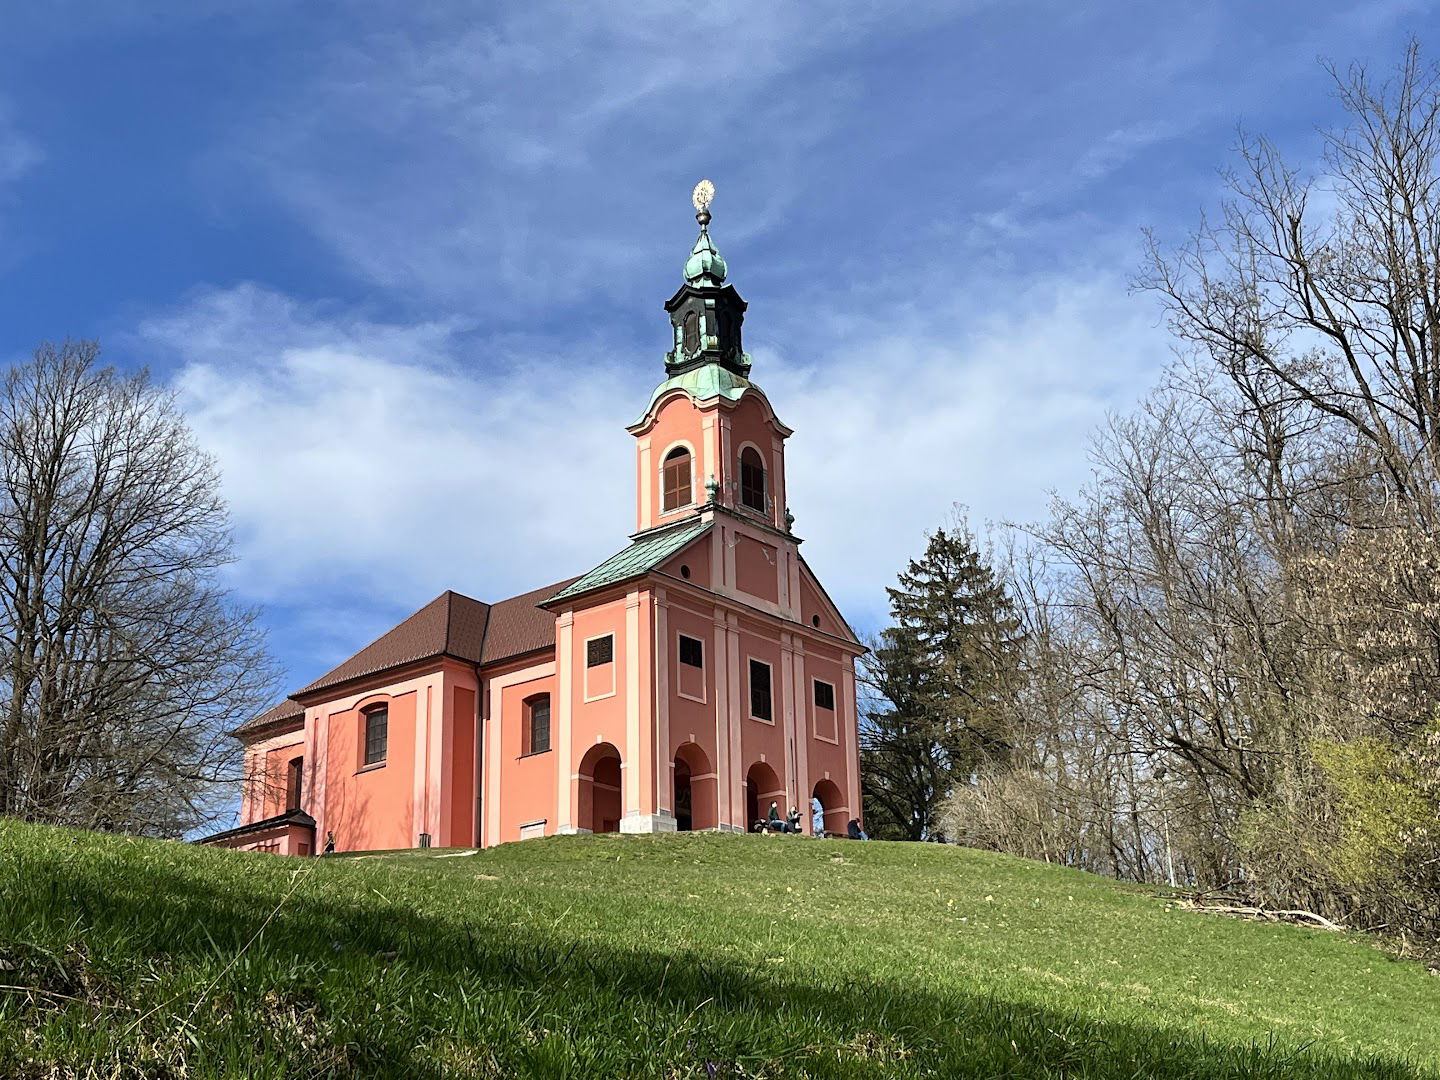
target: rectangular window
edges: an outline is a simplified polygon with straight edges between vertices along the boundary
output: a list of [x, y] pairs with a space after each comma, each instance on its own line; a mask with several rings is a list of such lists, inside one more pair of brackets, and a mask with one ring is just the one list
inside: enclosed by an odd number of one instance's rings
[[703, 641], [681, 634], [679, 638], [679, 661], [682, 665], [686, 665], [697, 668], [703, 668]]
[[550, 748], [550, 721], [551, 709], [549, 695], [544, 695], [533, 699], [528, 703], [529, 715], [529, 748], [527, 752], [532, 754], [547, 752]]
[[814, 703], [817, 708], [834, 711], [835, 705], [834, 685], [817, 679], [814, 682]]
[[370, 765], [385, 762], [388, 746], [388, 708], [383, 707], [365, 712], [364, 745], [365, 750], [363, 764]]
[[593, 668], [612, 663], [614, 658], [614, 639], [612, 634], [588, 640], [586, 650], [586, 668]]
[[750, 711], [752, 717], [767, 721], [773, 721], [771, 686], [771, 667], [762, 661], [751, 659], [749, 663], [750, 689]]
[[287, 770], [286, 811], [295, 811], [301, 808], [303, 765], [303, 757], [297, 757], [289, 761]]

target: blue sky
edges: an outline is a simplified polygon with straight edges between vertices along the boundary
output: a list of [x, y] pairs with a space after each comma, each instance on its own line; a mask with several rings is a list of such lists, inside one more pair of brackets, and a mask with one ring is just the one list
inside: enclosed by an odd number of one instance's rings
[[807, 556], [859, 627], [880, 623], [886, 583], [958, 502], [976, 522], [1030, 519], [1085, 480], [1088, 432], [1149, 390], [1172, 354], [1153, 300], [1127, 288], [1141, 261], [1141, 227], [1177, 241], [1218, 198], [1239, 125], [1272, 136], [1299, 165], [1312, 163], [1336, 109], [1321, 58], [1391, 67], [1409, 34], [1440, 50], [1432, 2], [1138, 4], [1053, 2], [469, 4], [190, 0], [182, 3], [56, 0], [7, 11], [0, 41], [0, 356], [19, 359], [43, 338], [98, 337], [119, 365], [147, 365], [179, 392], [199, 438], [223, 468], [241, 556], [229, 579], [243, 600], [264, 605], [276, 654], [299, 686], [447, 587], [492, 600], [583, 571], [621, 545], [633, 524], [631, 422], [661, 375], [668, 298], [695, 233], [688, 192], [702, 175], [717, 185], [712, 232], [744, 297], [755, 376], [790, 425], [789, 494]]

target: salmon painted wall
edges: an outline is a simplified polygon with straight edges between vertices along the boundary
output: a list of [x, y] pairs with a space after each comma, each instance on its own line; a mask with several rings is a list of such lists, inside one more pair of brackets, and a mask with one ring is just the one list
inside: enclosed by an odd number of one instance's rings
[[[587, 756], [599, 743], [614, 746], [621, 760], [621, 815], [654, 814], [657, 810], [656, 736], [652, 690], [653, 610], [648, 589], [601, 596], [585, 607], [574, 611], [568, 631], [561, 634], [571, 642], [564, 656], [556, 658], [561, 666], [561, 686], [569, 686], [569, 699], [561, 720], [569, 723], [565, 781], [570, 787], [559, 812], [562, 827], [592, 828], [585, 806], [594, 805], [585, 788], [594, 778], [587, 779]], [[611, 638], [611, 662], [591, 666], [587, 663], [590, 642]]]
[[293, 757], [304, 757], [305, 733], [303, 728], [280, 733], [247, 745], [244, 750], [243, 784], [239, 820], [240, 824], [248, 824], [285, 812], [286, 772], [288, 763]]
[[[740, 807], [744, 806], [743, 798], [745, 778], [752, 765], [759, 763], [768, 764], [777, 775], [786, 793], [780, 800], [782, 812], [791, 804], [798, 805], [795, 779], [786, 738], [786, 691], [788, 684], [782, 664], [782, 654], [777, 629], [766, 626], [757, 619], [741, 618], [739, 626], [739, 664], [731, 679], [741, 728], [741, 759], [732, 779], [740, 786]], [[751, 660], [765, 662], [770, 668], [772, 722], [754, 718], [751, 706]]]
[[306, 856], [314, 854], [310, 828], [292, 825], [277, 827], [241, 837], [216, 842], [216, 846], [267, 854]]
[[812, 580], [808, 570], [802, 569], [800, 576], [800, 605], [801, 621], [803, 625], [818, 629], [827, 634], [838, 637], [847, 636], [844, 628], [833, 615], [831, 605], [826, 602]]
[[783, 560], [778, 544], [752, 536], [742, 534], [736, 536], [734, 541], [735, 583], [739, 591], [772, 603], [778, 603], [780, 598], [779, 570]]
[[[754, 447], [764, 464], [769, 507], [756, 518], [783, 529], [786, 504], [784, 452], [784, 435], [759, 393], [746, 392], [738, 402], [716, 399], [698, 403], [679, 390], [664, 397], [644, 424], [631, 429], [637, 436], [637, 531], [683, 518], [685, 510], [706, 500], [705, 485], [712, 474], [720, 486], [720, 502], [727, 507], [741, 508], [739, 456], [748, 445]], [[692, 504], [666, 512], [663, 507], [663, 461], [676, 446], [689, 450], [692, 460]]]
[[[845, 675], [850, 663], [839, 653], [811, 643], [806, 649], [801, 703], [806, 715], [809, 790], [804, 793], [807, 804], [819, 784], [826, 813], [825, 825], [828, 832], [844, 833], [849, 819], [861, 816], [859, 805], [851, 805], [848, 780], [850, 767], [845, 740], [854, 729], [854, 717], [845, 693]], [[828, 711], [816, 704], [815, 682], [822, 681], [832, 689], [835, 708]], [[835, 784], [835, 792], [822, 787], [825, 781]]]
[[[712, 452], [707, 449], [705, 415], [684, 392], [678, 392], [661, 402], [652, 417], [652, 423], [637, 443], [637, 531], [681, 519], [706, 499], [705, 485], [709, 475], [718, 469]], [[675, 447], [683, 447], [691, 453], [691, 500], [683, 506], [668, 512], [663, 509], [663, 461]]]
[[[417, 690], [393, 696], [385, 693], [369, 694], [349, 708], [325, 715], [326, 759], [323, 820], [316, 840], [323, 845], [326, 831], [335, 833], [337, 851], [349, 851], [415, 847], [418, 842], [414, 808]], [[363, 707], [384, 703], [389, 707], [387, 755], [382, 765], [363, 766]]]
[[[661, 761], [659, 806], [672, 814], [676, 813], [675, 784], [678, 757], [692, 776], [692, 828], [711, 828], [720, 823], [717, 779], [703, 779], [715, 775], [719, 758], [716, 685], [717, 662], [714, 606], [670, 592], [665, 607], [663, 654], [657, 656], [657, 665], [663, 669], [663, 678], [657, 681], [657, 696], [662, 695], [665, 703], [662, 737], [665, 753]], [[701, 668], [680, 662], [680, 640], [683, 636], [699, 643]]]
[[[297, 734], [293, 742], [269, 749], [264, 754], [262, 801], [254, 820], [259, 820], [285, 813], [288, 790], [288, 773], [291, 760], [303, 757], [304, 739]], [[302, 783], [302, 806], [304, 792]]]
[[[493, 844], [521, 839], [521, 829], [542, 822], [541, 835], [553, 835], [556, 829], [558, 717], [554, 663], [516, 675], [489, 681], [488, 723], [493, 726], [489, 745], [493, 747], [486, 771], [495, 770], [496, 780], [489, 785], [494, 804], [486, 812], [493, 822], [487, 842]], [[526, 702], [541, 695], [549, 695], [551, 703], [551, 749], [538, 753], [528, 753]]]
[[472, 680], [461, 681], [450, 675], [445, 681], [446, 767], [442, 783], [442, 808], [445, 825], [437, 841], [442, 846], [469, 846], [478, 843], [476, 784], [477, 768], [477, 688]]
[[659, 566], [660, 572], [688, 582], [695, 587], [708, 590], [712, 584], [712, 564], [714, 536], [713, 530], [686, 547], [683, 551]]
[[758, 452], [765, 469], [766, 491], [770, 498], [766, 514], [756, 514], [775, 528], [783, 528], [786, 499], [784, 459], [784, 438], [775, 424], [770, 411], [758, 394], [746, 393], [725, 415], [727, 450], [723, 465], [728, 505], [740, 508], [747, 513], [754, 512], [742, 507], [740, 499], [740, 457], [746, 447], [751, 446]]

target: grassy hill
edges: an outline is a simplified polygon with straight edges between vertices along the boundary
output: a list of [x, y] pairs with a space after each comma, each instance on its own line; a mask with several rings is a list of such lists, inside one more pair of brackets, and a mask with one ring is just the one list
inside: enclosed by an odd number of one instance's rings
[[1440, 1077], [1440, 980], [1357, 939], [1297, 927], [1251, 924], [1174, 909], [1145, 891], [1041, 864], [938, 846], [719, 836], [563, 838], [515, 844], [473, 855], [440, 852], [297, 861], [0, 823], [0, 1076], [557, 1076], [1387, 1077]]

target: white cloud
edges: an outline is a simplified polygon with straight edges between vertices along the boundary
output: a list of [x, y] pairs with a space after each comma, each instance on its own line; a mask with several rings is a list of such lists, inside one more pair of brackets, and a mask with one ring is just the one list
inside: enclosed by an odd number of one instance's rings
[[1040, 518], [1051, 491], [1072, 492], [1088, 476], [1087, 439], [1109, 410], [1126, 409], [1153, 385], [1170, 352], [1150, 304], [1129, 295], [1119, 277], [1099, 271], [1090, 277], [1053, 275], [1037, 278], [981, 313], [964, 304], [922, 308], [848, 328], [847, 340], [816, 365], [798, 366], [757, 356], [756, 374], [784, 420], [796, 428], [788, 454], [790, 499], [807, 557], [854, 619], [873, 623], [884, 615], [884, 586], [924, 545], [924, 533], [942, 524], [956, 502], [969, 508], [973, 524]]
[[[359, 604], [405, 608], [449, 586], [489, 600], [583, 571], [623, 544], [634, 523], [633, 443], [622, 427], [637, 415], [661, 369], [642, 376], [633, 365], [567, 364], [570, 349], [493, 356], [494, 343], [477, 343], [455, 324], [386, 325], [306, 306], [253, 286], [200, 294], [177, 313], [145, 323], [140, 338], [184, 358], [174, 382], [201, 443], [218, 457], [241, 544], [238, 586], [255, 600], [289, 604], [304, 596], [353, 596]], [[755, 375], [783, 419], [795, 428], [788, 457], [789, 496], [808, 555], [837, 599], [861, 623], [881, 617], [885, 586], [957, 501], [969, 505], [977, 521], [1038, 515], [1050, 488], [1072, 489], [1085, 477], [1085, 437], [1109, 408], [1128, 406], [1153, 380], [1166, 348], [1146, 305], [1126, 296], [1123, 283], [1102, 276], [1088, 281], [1057, 278], [1038, 281], [981, 317], [956, 305], [852, 317], [822, 363], [798, 364], [784, 350], [756, 349]], [[483, 369], [466, 358], [476, 351], [491, 360]]]
[[385, 326], [347, 314], [329, 315], [253, 286], [200, 294], [185, 309], [140, 327], [143, 342], [179, 354], [183, 362], [173, 381], [198, 439], [219, 461], [240, 544], [239, 588], [261, 602], [294, 602], [298, 596], [354, 592], [371, 604], [403, 606], [450, 586], [489, 599], [578, 572], [623, 541], [634, 520], [614, 495], [631, 468], [629, 438], [621, 429], [638, 396], [607, 380], [599, 369], [578, 378], [536, 356], [530, 369], [479, 372], [463, 357], [456, 325]]

